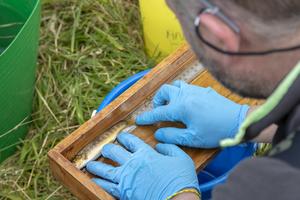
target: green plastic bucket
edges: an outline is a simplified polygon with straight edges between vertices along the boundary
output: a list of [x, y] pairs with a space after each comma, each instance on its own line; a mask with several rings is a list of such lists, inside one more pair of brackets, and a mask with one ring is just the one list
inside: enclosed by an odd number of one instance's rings
[[17, 146], [25, 136], [28, 130], [26, 123], [30, 118], [30, 117], [34, 87], [37, 56], [39, 32], [40, 18], [40, 4], [39, 0], [0, 0], [0, 163], [15, 152]]

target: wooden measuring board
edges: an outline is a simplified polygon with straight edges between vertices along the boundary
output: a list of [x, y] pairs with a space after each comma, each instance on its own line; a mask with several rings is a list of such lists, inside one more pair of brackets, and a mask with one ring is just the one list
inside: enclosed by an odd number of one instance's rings
[[[229, 98], [238, 103], [256, 105], [262, 103], [255, 100], [245, 99], [233, 94], [218, 83], [212, 77], [208, 72], [204, 71], [203, 67], [198, 63], [193, 53], [187, 46], [184, 46], [163, 61], [148, 74], [125, 92], [103, 110], [94, 117], [88, 121], [62, 141], [53, 149], [49, 151], [48, 155], [52, 172], [55, 177], [76, 196], [80, 199], [112, 200], [115, 199], [94, 183], [91, 180], [89, 175], [83, 171], [76, 168], [72, 161], [76, 155], [90, 144], [103, 133], [120, 122], [130, 118], [134, 118], [138, 114], [147, 110], [151, 109], [151, 98], [160, 87], [162, 85], [179, 79], [187, 81], [199, 86], [206, 87], [210, 86], [224, 96]], [[210, 150], [183, 148], [184, 151], [190, 155], [194, 162], [197, 170], [202, 169], [207, 163], [214, 156], [218, 150], [214, 149]], [[153, 146], [157, 143], [154, 137], [154, 133], [159, 127], [172, 126], [178, 126], [178, 124], [168, 123], [161, 123], [151, 126], [140, 126], [132, 132], [147, 143]]]

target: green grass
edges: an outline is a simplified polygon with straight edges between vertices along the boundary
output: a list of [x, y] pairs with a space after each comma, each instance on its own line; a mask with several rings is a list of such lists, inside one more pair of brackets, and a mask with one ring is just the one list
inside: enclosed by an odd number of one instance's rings
[[89, 119], [92, 112], [99, 104], [106, 94], [121, 81], [137, 72], [152, 66], [153, 62], [149, 61], [144, 54], [140, 18], [136, 0], [43, 0], [43, 6], [40, 45], [35, 93], [33, 105], [33, 112], [31, 120], [29, 133], [16, 154], [0, 165], [0, 200], [9, 199], [13, 200], [26, 199], [76, 199], [54, 179], [49, 170], [47, 155], [48, 150], [52, 148], [61, 140], [77, 128], [80, 124]]

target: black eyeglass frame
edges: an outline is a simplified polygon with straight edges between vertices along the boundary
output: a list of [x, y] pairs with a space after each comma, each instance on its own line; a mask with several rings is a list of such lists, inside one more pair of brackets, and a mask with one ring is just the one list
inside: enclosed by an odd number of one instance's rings
[[205, 39], [202, 35], [200, 31], [201, 21], [201, 15], [205, 13], [208, 13], [212, 15], [216, 16], [229, 26], [236, 34], [240, 34], [240, 29], [230, 18], [223, 14], [221, 10], [216, 6], [207, 0], [199, 0], [204, 6], [204, 8], [202, 8], [197, 16], [194, 21], [195, 30], [198, 37], [203, 43], [212, 49], [222, 54], [228, 55], [231, 56], [263, 56], [276, 53], [280, 53], [293, 51], [298, 50], [300, 49], [300, 45], [295, 46], [286, 48], [271, 49], [263, 51], [259, 51], [255, 52], [251, 51], [237, 52], [227, 51], [220, 48], [211, 43]]

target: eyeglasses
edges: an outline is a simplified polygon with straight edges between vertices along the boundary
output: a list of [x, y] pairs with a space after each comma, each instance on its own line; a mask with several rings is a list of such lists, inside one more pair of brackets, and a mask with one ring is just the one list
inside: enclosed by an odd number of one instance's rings
[[196, 33], [199, 39], [206, 45], [212, 49], [220, 53], [231, 56], [262, 56], [277, 53], [287, 52], [296, 50], [300, 49], [300, 45], [295, 46], [287, 48], [270, 49], [268, 50], [255, 52], [251, 51], [237, 52], [227, 51], [216, 46], [204, 38], [201, 32], [201, 15], [205, 13], [208, 13], [217, 17], [220, 19], [230, 27], [236, 34], [240, 34], [240, 29], [230, 18], [223, 14], [221, 10], [216, 6], [207, 0], [199, 0], [204, 7], [200, 11], [197, 17], [195, 18], [194, 23]]

